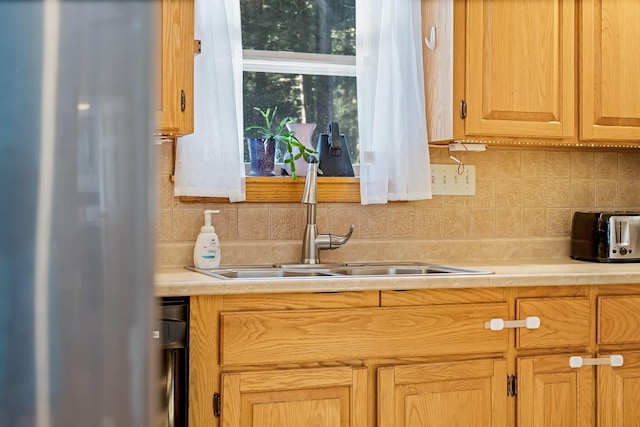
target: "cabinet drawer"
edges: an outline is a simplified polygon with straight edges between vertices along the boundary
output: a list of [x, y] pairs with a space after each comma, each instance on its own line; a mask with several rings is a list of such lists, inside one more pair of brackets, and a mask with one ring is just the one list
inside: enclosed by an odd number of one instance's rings
[[507, 303], [469, 304], [394, 308], [390, 307], [325, 310], [299, 310], [221, 313], [221, 355], [222, 365], [256, 365], [335, 361], [343, 361], [372, 358], [390, 358], [498, 352], [506, 352], [508, 345], [508, 331], [492, 331], [484, 329], [484, 322], [496, 317], [506, 318], [508, 311]]
[[540, 327], [536, 329], [518, 329], [517, 336], [517, 348], [548, 348], [559, 347], [588, 346], [590, 341], [590, 306], [588, 298], [547, 298], [517, 299], [517, 319], [523, 319], [529, 316], [536, 316], [540, 318]]
[[606, 344], [640, 343], [640, 309], [640, 296], [604, 296], [598, 298], [598, 344]]

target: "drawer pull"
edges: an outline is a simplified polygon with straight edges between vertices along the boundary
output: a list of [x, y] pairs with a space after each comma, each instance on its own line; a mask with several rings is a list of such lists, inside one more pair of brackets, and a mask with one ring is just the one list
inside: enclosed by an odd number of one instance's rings
[[623, 366], [624, 361], [623, 356], [618, 354], [614, 354], [609, 357], [601, 358], [583, 358], [579, 356], [573, 356], [569, 358], [569, 366], [572, 368], [579, 368], [583, 366], [602, 365], [609, 365], [613, 367], [618, 367]]
[[505, 320], [498, 318], [492, 319], [485, 323], [485, 329], [489, 329], [493, 331], [499, 331], [505, 328], [519, 328], [523, 327], [527, 329], [538, 329], [540, 326], [540, 318], [536, 316], [530, 316], [522, 320], [505, 321]]

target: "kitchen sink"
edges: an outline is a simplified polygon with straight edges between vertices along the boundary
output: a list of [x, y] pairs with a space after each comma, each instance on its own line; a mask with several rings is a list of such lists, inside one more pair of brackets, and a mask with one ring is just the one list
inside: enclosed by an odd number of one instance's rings
[[235, 267], [212, 269], [199, 269], [192, 267], [187, 267], [188, 269], [221, 279], [281, 279], [290, 278], [313, 277], [331, 276], [333, 275], [325, 271], [309, 269], [305, 270], [292, 270], [266, 266], [257, 268], [251, 267], [245, 267], [233, 268]]
[[459, 275], [465, 275], [490, 274], [493, 272], [487, 271], [439, 265], [403, 265], [375, 266], [361, 265], [359, 266], [348, 266], [331, 270], [332, 273], [337, 275], [360, 276], [389, 276], [412, 275], [450, 275], [454, 274]]
[[458, 275], [484, 275], [494, 273], [490, 271], [441, 265], [437, 265], [417, 263], [347, 263], [345, 264], [318, 264], [314, 265], [304, 264], [278, 264], [271, 266], [232, 266], [213, 269], [198, 269], [194, 267], [185, 267], [188, 269], [221, 279], [280, 279], [295, 278], [354, 277], [371, 276], [386, 277], [409, 276], [435, 276]]

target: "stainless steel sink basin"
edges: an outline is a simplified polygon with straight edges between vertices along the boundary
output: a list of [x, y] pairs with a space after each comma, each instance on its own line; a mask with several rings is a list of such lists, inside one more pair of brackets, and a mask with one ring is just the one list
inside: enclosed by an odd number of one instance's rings
[[221, 279], [261, 279], [284, 278], [315, 277], [330, 276], [328, 272], [317, 270], [288, 270], [272, 267], [262, 267], [258, 268], [250, 267], [230, 268], [208, 269], [199, 269], [192, 267], [187, 267], [188, 269]]
[[415, 263], [350, 263], [346, 264], [318, 264], [314, 265], [282, 264], [271, 266], [232, 266], [215, 269], [198, 269], [194, 267], [185, 267], [188, 269], [221, 279], [260, 279], [323, 278], [327, 277], [364, 276], [394, 277], [399, 276], [417, 276], [474, 275], [493, 274], [489, 271], [449, 266]]
[[493, 272], [488, 271], [438, 265], [405, 265], [373, 266], [362, 265], [358, 266], [350, 266], [334, 269], [330, 271], [337, 275], [362, 276], [390, 276], [413, 275], [467, 275], [490, 274]]

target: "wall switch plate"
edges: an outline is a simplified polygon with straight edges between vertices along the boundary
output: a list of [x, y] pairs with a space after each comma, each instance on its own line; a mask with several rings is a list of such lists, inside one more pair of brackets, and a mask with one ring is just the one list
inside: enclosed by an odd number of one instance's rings
[[[451, 165], [437, 164], [431, 164], [431, 182], [433, 195], [475, 195], [475, 165], [464, 165], [463, 169], [456, 164]], [[462, 170], [462, 175], [458, 174], [459, 169]]]

